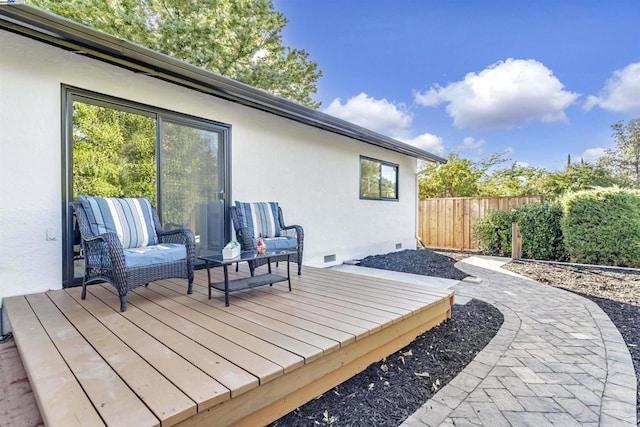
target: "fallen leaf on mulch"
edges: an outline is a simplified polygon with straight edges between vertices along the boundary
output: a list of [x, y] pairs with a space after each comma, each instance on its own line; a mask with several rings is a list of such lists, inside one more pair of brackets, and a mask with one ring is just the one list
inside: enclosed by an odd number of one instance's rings
[[[431, 384], [438, 378], [441, 387], [457, 375], [473, 357], [468, 352], [471, 348], [480, 349], [493, 338], [502, 321], [499, 309], [477, 300], [472, 300], [466, 305], [453, 305], [451, 319], [425, 333], [405, 348], [370, 366], [359, 374], [336, 387], [334, 392], [325, 393], [323, 400], [315, 400], [303, 405], [299, 411], [295, 411], [273, 423], [270, 427], [308, 427], [314, 425], [328, 427], [330, 422], [323, 422], [323, 411], [327, 410], [328, 420], [334, 417], [337, 421], [330, 427], [345, 426], [363, 426], [396, 427], [434, 395]], [[429, 345], [435, 343], [447, 343], [447, 349], [458, 351], [461, 355], [449, 352], [441, 353], [437, 350], [429, 350]], [[488, 325], [485, 321], [487, 314], [501, 320]], [[381, 373], [380, 367], [384, 363], [390, 368], [388, 372]], [[415, 375], [417, 373], [428, 373], [429, 377]], [[374, 388], [369, 391], [368, 384], [374, 384]], [[466, 316], [468, 312], [475, 313], [475, 316]]]
[[330, 418], [328, 412], [326, 409], [323, 413], [323, 422], [328, 423], [331, 425], [335, 423], [337, 420], [338, 419], [332, 416]]
[[388, 372], [389, 368], [386, 364], [384, 364], [380, 366], [380, 369], [384, 372]]
[[426, 378], [430, 377], [430, 374], [427, 372], [415, 372], [414, 374], [419, 377], [423, 377]]

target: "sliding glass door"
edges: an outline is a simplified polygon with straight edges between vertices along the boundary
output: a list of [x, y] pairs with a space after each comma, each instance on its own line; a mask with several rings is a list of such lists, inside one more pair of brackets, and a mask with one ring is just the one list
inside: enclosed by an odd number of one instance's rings
[[161, 124], [160, 204], [165, 227], [186, 227], [193, 231], [196, 239], [196, 255], [219, 253], [225, 244], [225, 196], [226, 192], [224, 139], [226, 133], [220, 129], [203, 128], [196, 123], [187, 121], [176, 122], [170, 119], [162, 119]]
[[148, 197], [157, 208], [164, 228], [168, 229], [185, 227], [191, 229], [196, 237], [196, 255], [220, 252], [231, 236], [227, 208], [230, 180], [230, 126], [133, 103], [75, 89], [67, 89], [65, 111], [65, 133], [63, 179], [63, 209], [65, 229], [63, 236], [63, 283], [65, 287], [80, 283], [82, 277], [84, 264], [77, 227], [68, 203], [81, 195], [108, 197]]

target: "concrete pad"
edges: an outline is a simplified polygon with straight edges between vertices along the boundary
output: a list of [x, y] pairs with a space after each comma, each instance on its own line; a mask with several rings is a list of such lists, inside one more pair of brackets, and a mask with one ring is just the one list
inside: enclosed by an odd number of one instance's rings
[[380, 278], [408, 283], [429, 286], [437, 289], [444, 290], [448, 289], [459, 283], [459, 280], [448, 279], [430, 276], [420, 275], [373, 268], [342, 264], [337, 266], [329, 267], [332, 270], [372, 277]]
[[502, 268], [501, 267], [506, 264], [512, 261], [512, 259], [504, 257], [482, 256], [472, 256], [459, 261], [459, 263], [467, 264], [499, 272], [504, 274], [509, 275], [515, 276], [521, 278], [525, 278], [518, 274]]

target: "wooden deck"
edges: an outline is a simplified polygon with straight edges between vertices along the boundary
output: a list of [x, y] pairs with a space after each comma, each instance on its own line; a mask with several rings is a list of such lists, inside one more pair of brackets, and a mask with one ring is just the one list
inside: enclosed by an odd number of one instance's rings
[[[159, 281], [129, 293], [127, 312], [119, 313], [119, 301], [111, 285], [92, 285], [86, 300], [81, 301], [79, 288], [8, 298], [4, 302], [20, 354], [44, 421], [49, 426], [127, 426], [266, 425], [411, 342], [415, 337], [450, 317], [454, 294], [428, 287], [305, 267], [302, 275], [292, 278], [293, 292], [288, 292], [286, 282], [231, 294], [229, 307], [224, 307], [224, 294], [214, 290], [212, 300], [207, 299], [206, 271], [197, 270], [193, 295], [186, 295], [186, 282], [182, 280]], [[213, 269], [211, 275], [222, 281], [222, 269]], [[247, 277], [248, 269], [241, 268], [234, 276]]]

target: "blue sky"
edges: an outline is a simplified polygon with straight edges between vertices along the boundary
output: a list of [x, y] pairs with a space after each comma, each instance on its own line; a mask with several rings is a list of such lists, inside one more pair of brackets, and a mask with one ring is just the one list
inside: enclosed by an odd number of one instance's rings
[[315, 99], [322, 102], [323, 111], [441, 155], [451, 152], [476, 160], [493, 153], [507, 152], [513, 161], [554, 171], [565, 167], [568, 153], [575, 159], [593, 160], [607, 148], [612, 148], [611, 125], [618, 121], [640, 117], [640, 2], [636, 0], [439, 1], [419, 0], [274, 0], [274, 8], [284, 14], [289, 22], [283, 33], [285, 45], [306, 50], [323, 72]]

